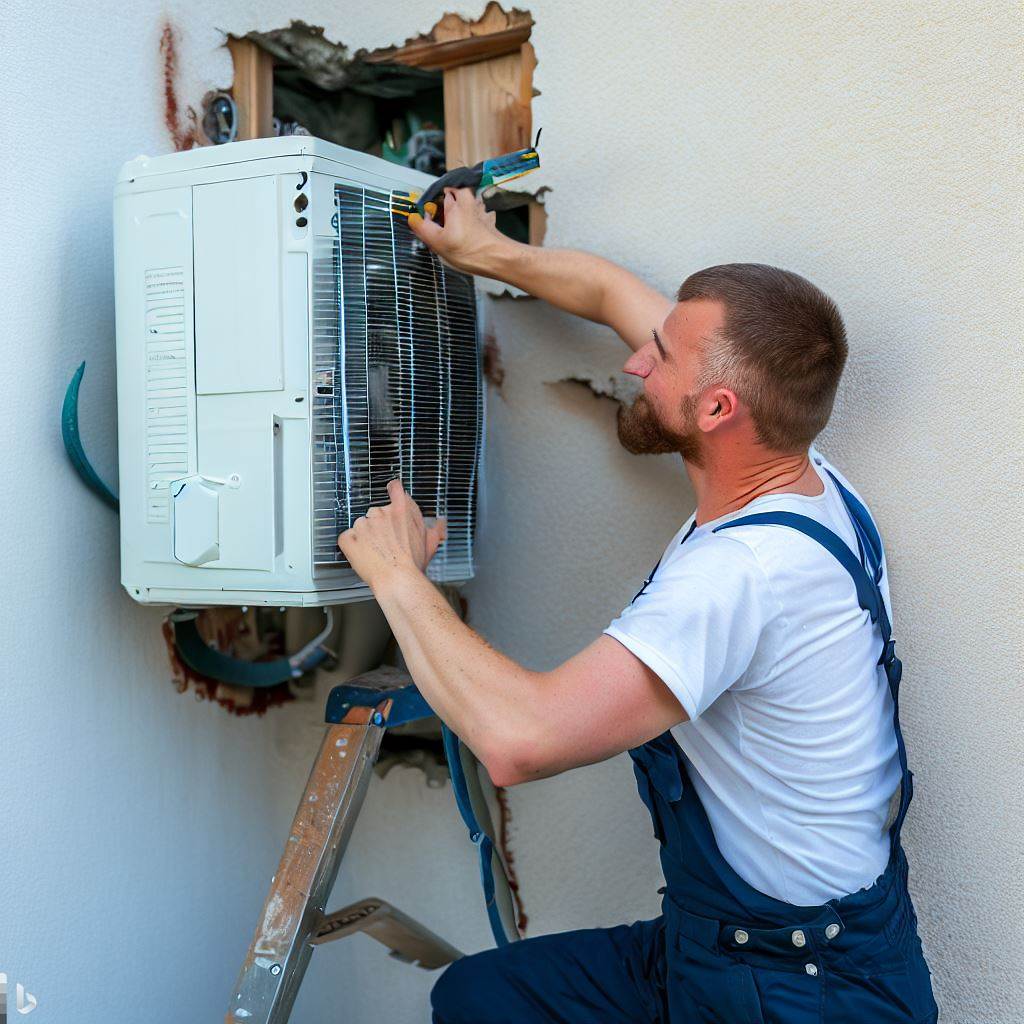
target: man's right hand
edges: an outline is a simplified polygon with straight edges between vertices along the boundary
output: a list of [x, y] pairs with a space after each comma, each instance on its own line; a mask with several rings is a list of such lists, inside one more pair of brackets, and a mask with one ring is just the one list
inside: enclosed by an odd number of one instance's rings
[[651, 342], [651, 328], [659, 329], [674, 304], [634, 275], [606, 259], [580, 251], [533, 246], [511, 240], [496, 229], [494, 214], [486, 212], [482, 201], [468, 188], [444, 190], [443, 220], [428, 208], [427, 216], [411, 215], [408, 222], [412, 232], [450, 265], [466, 273], [505, 282], [574, 315], [611, 326], [634, 351]]
[[495, 215], [486, 211], [483, 203], [470, 188], [445, 189], [443, 201], [443, 216], [439, 218], [433, 215], [429, 203], [425, 218], [415, 213], [407, 221], [412, 232], [450, 265], [467, 273], [488, 276], [492, 275], [504, 249], [516, 245], [495, 227]]

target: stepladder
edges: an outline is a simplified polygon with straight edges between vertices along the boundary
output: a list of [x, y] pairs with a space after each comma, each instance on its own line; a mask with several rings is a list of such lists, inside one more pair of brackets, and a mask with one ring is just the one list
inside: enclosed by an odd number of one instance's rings
[[432, 716], [407, 675], [395, 669], [381, 668], [333, 689], [327, 703], [327, 729], [301, 798], [224, 1018], [226, 1024], [287, 1024], [313, 951], [319, 946], [361, 931], [387, 946], [392, 956], [430, 970], [440, 967], [460, 957], [460, 952], [420, 923], [382, 899], [371, 897], [327, 914], [325, 909], [360, 809], [364, 801], [386, 728]]

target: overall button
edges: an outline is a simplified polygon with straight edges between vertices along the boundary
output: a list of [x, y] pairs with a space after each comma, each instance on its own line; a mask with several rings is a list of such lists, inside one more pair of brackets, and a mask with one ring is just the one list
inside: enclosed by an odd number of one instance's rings
[[792, 941], [793, 945], [799, 948], [804, 947], [806, 943], [806, 938], [804, 932], [801, 930], [797, 930], [792, 933]]
[[744, 944], [748, 942], [749, 936], [747, 932], [741, 929], [737, 929], [734, 934], [734, 941], [738, 944]]
[[825, 935], [828, 940], [832, 940], [838, 936], [841, 930], [839, 924], [833, 923], [827, 926], [825, 930]]
[[813, 963], [809, 963], [805, 965], [805, 970], [808, 975], [812, 976], [817, 976], [818, 972], [817, 966]]

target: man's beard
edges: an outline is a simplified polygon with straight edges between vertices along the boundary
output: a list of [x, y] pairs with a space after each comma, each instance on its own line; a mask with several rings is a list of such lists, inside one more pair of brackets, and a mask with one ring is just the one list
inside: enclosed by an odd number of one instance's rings
[[626, 450], [634, 454], [649, 454], [680, 453], [684, 460], [700, 467], [702, 461], [700, 439], [700, 433], [696, 425], [699, 398], [695, 395], [684, 396], [681, 405], [682, 430], [678, 432], [671, 430], [659, 420], [652, 405], [645, 394], [640, 394], [630, 407], [620, 406], [617, 416], [617, 431], [619, 441]]

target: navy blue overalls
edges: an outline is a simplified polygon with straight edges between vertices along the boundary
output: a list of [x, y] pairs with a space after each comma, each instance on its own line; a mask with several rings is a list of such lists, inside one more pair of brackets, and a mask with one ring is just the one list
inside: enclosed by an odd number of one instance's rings
[[708, 818], [687, 773], [686, 757], [669, 731], [631, 752], [640, 794], [652, 816], [666, 882], [661, 918], [616, 928], [584, 930], [530, 939], [456, 961], [439, 980], [432, 997], [435, 1024], [773, 1024], [932, 1024], [938, 1017], [907, 886], [907, 863], [899, 837], [913, 791], [897, 712], [901, 672], [881, 591], [882, 549], [877, 531], [864, 505], [834, 477], [858, 535], [859, 559], [836, 534], [809, 517], [783, 512], [755, 513], [721, 525], [718, 530], [757, 524], [796, 529], [827, 548], [851, 575], [860, 605], [880, 630], [884, 667], [893, 701], [895, 730], [902, 777], [899, 805], [890, 830], [890, 856], [886, 869], [870, 887], [816, 907], [796, 907], [756, 891], [733, 870], [719, 851]]

